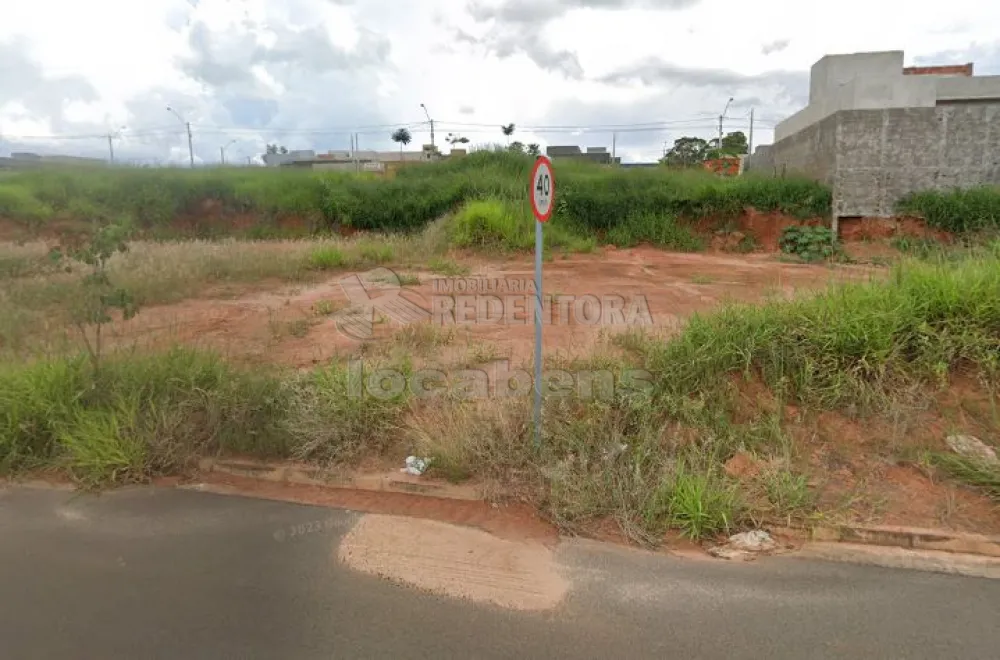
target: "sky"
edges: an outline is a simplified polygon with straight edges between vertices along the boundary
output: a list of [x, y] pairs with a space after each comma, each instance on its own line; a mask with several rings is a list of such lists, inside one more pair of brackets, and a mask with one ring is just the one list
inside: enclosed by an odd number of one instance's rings
[[0, 26], [0, 156], [17, 150], [108, 158], [110, 134], [117, 161], [141, 164], [185, 164], [189, 160], [185, 123], [190, 122], [196, 163], [218, 164], [223, 147], [230, 162], [257, 162], [267, 143], [320, 151], [349, 149], [354, 132], [362, 149], [394, 149], [389, 136], [396, 127], [408, 126], [417, 145], [430, 142], [427, 114], [435, 121], [435, 142], [445, 150], [448, 133], [468, 138], [473, 145], [506, 142], [499, 126], [514, 122], [520, 142], [614, 148], [624, 161], [647, 162], [661, 157], [665, 146], [682, 136], [713, 137], [728, 99], [724, 131], [748, 130], [750, 110], [754, 111], [754, 144], [771, 143], [774, 124], [807, 105], [809, 67], [825, 54], [904, 49], [907, 65], [975, 61], [977, 74], [1000, 74], [1000, 3], [951, 0], [944, 6], [924, 0], [841, 0], [831, 4], [796, 0], [378, 0], [35, 0], [7, 3]]

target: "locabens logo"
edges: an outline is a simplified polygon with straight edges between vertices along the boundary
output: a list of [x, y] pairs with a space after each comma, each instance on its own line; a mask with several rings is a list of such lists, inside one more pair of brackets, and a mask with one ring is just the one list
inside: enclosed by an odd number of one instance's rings
[[[339, 330], [348, 337], [362, 341], [373, 338], [376, 324], [386, 319], [401, 325], [430, 321], [435, 325], [533, 325], [536, 296], [533, 280], [519, 278], [437, 278], [430, 283], [432, 293], [429, 301], [416, 290], [402, 287], [400, 276], [386, 268], [378, 268], [361, 274], [348, 276], [338, 281], [351, 305], [334, 316]], [[653, 321], [646, 297], [640, 294], [629, 297], [617, 294], [557, 294], [542, 296], [542, 324], [547, 325], [584, 325], [639, 326], [652, 325]]]
[[[431, 315], [419, 294], [415, 291], [403, 288], [397, 274], [386, 268], [377, 268], [358, 275], [353, 275], [343, 278], [339, 282], [349, 302], [349, 306], [336, 314], [334, 318], [340, 332], [349, 337], [359, 340], [371, 339], [374, 335], [374, 327], [383, 315], [401, 325], [422, 322], [430, 319]], [[409, 297], [403, 297], [404, 290]]]

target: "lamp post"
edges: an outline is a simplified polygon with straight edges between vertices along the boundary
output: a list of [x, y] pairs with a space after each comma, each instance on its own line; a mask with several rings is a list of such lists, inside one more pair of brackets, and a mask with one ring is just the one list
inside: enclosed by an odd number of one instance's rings
[[186, 129], [188, 142], [190, 167], [194, 168], [194, 163], [193, 148], [191, 127], [190, 122], [185, 120], [178, 112], [168, 105], [167, 110], [176, 116], [184, 125]]
[[723, 122], [725, 118], [729, 105], [734, 101], [733, 97], [730, 97], [727, 102], [725, 107], [722, 113], [719, 117], [719, 136], [718, 149], [721, 153], [723, 134]]
[[238, 139], [234, 139], [230, 141], [225, 145], [220, 147], [220, 155], [221, 165], [225, 166], [226, 162], [225, 153], [227, 148], [232, 145], [239, 141]]
[[431, 144], [433, 148], [435, 145], [434, 120], [430, 117], [429, 112], [425, 105], [426, 104], [421, 103], [420, 106], [424, 111], [430, 126], [430, 132]]
[[115, 161], [115, 156], [114, 152], [113, 139], [121, 136], [122, 131], [126, 130], [126, 126], [122, 125], [117, 131], [109, 132], [107, 136], [109, 149], [109, 162], [113, 165]]

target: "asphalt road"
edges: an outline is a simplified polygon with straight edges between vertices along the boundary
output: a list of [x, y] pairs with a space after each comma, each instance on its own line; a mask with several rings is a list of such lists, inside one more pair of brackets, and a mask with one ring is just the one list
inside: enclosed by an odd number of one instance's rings
[[336, 544], [358, 519], [356, 513], [182, 490], [132, 489], [96, 496], [41, 489], [0, 489], [0, 658], [279, 658], [748, 658], [997, 658], [1000, 647], [1000, 581], [777, 558], [744, 565], [678, 559], [582, 542], [562, 543], [555, 555], [573, 581], [570, 593], [559, 607], [543, 614], [507, 611], [423, 593], [343, 568], [336, 560]]

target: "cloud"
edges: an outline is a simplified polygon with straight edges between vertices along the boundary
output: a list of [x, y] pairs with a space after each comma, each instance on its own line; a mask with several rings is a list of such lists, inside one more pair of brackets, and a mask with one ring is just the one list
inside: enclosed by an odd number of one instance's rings
[[761, 52], [764, 56], [780, 52], [786, 49], [790, 43], [790, 39], [778, 39], [771, 42], [763, 44], [761, 47]]
[[777, 100], [796, 105], [804, 105], [808, 100], [809, 75], [808, 71], [773, 71], [755, 75], [747, 75], [724, 69], [707, 69], [684, 67], [655, 58], [648, 58], [633, 65], [613, 71], [598, 78], [599, 82], [615, 85], [624, 85], [637, 82], [645, 86], [661, 86], [704, 88], [716, 88], [733, 96], [749, 93], [760, 95], [759, 91], [767, 89], [777, 90]]
[[467, 105], [459, 106], [459, 113], [463, 115], [473, 115], [475, 112], [475, 108]]
[[17, 101], [31, 114], [46, 117], [62, 117], [65, 103], [72, 101], [92, 102], [98, 99], [96, 91], [84, 77], [76, 75], [50, 76], [45, 73], [40, 63], [31, 57], [29, 45], [24, 38], [16, 38], [7, 42], [0, 42], [0, 78], [3, 82], [0, 86], [0, 107], [9, 102]]
[[485, 0], [471, 0], [467, 6], [469, 15], [479, 24], [487, 23], [491, 26], [482, 36], [476, 37], [462, 31], [456, 31], [457, 40], [483, 47], [485, 51], [502, 59], [522, 53], [543, 70], [558, 73], [570, 79], [583, 79], [584, 72], [576, 53], [570, 50], [548, 47], [543, 29], [547, 24], [571, 11], [585, 9], [612, 10], [643, 9], [668, 10], [680, 10], [696, 5], [701, 0], [505, 0], [489, 2]]
[[965, 48], [941, 51], [926, 55], [914, 57], [914, 64], [918, 66], [928, 66], [950, 64], [963, 64], [971, 61], [975, 65], [974, 70], [976, 75], [995, 75], [1000, 74], [1000, 41], [989, 43], [973, 43]]
[[613, 10], [638, 9], [675, 10], [687, 8], [697, 4], [701, 0], [503, 0], [491, 2], [483, 0], [472, 0], [468, 5], [469, 14], [477, 21], [495, 20], [504, 23], [526, 24], [546, 22], [559, 17], [572, 10], [585, 9]]

